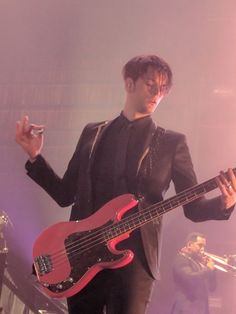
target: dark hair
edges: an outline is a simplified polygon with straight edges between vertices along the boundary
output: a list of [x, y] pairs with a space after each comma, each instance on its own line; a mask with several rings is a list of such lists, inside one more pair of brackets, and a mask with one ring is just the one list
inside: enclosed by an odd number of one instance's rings
[[204, 239], [206, 238], [204, 234], [197, 232], [193, 232], [189, 234], [186, 239], [186, 243], [191, 242], [196, 242], [198, 237], [204, 238]]
[[127, 62], [124, 66], [122, 71], [123, 77], [124, 79], [129, 78], [131, 78], [134, 82], [140, 77], [146, 73], [149, 67], [153, 68], [154, 70], [158, 72], [158, 74], [164, 77], [165, 79], [165, 84], [162, 88], [163, 94], [164, 94], [168, 93], [172, 85], [172, 72], [169, 65], [162, 59], [159, 57], [155, 55], [141, 55], [134, 57]]

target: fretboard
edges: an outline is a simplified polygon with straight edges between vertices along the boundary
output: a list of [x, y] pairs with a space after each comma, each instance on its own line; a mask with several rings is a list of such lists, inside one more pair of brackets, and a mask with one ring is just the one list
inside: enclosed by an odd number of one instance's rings
[[[104, 229], [104, 235], [107, 240], [114, 238], [125, 233], [130, 232], [160, 217], [166, 213], [177, 207], [182, 206], [191, 202], [199, 198], [209, 192], [217, 188], [218, 186], [216, 181], [216, 177], [202, 183], [189, 188], [181, 192], [170, 198], [157, 203], [150, 206], [144, 209], [138, 211], [124, 218], [120, 221]], [[234, 173], [236, 172], [236, 169], [233, 169]]]

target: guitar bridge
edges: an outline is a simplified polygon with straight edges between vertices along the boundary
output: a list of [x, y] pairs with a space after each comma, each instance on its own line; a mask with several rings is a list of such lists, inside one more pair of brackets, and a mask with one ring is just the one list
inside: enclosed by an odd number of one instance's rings
[[37, 257], [36, 257], [34, 261], [34, 265], [38, 274], [38, 275], [42, 276], [46, 274], [47, 274], [52, 271], [53, 267], [52, 266], [52, 261], [50, 256], [48, 255], [42, 255]]

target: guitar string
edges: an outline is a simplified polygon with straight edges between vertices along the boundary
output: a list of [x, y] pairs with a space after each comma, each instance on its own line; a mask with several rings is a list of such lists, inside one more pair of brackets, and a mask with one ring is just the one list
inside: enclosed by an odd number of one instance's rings
[[[65, 249], [54, 253], [54, 266], [63, 260], [59, 258], [61, 257], [67, 260], [66, 256], [60, 254], [65, 252], [69, 255], [76, 253], [79, 248], [79, 253], [81, 254], [97, 245], [112, 239], [118, 236], [118, 235], [113, 234], [113, 237], [111, 238], [108, 232], [109, 239], [106, 239], [108, 229], [111, 232], [117, 229], [120, 233], [122, 227], [127, 229], [127, 221], [130, 222], [129, 229], [126, 233], [130, 233], [137, 228], [137, 223], [141, 226], [146, 223], [147, 220], [157, 219], [172, 208], [168, 207], [173, 203], [171, 199], [160, 202], [165, 204], [161, 206], [153, 205], [136, 213], [131, 216], [127, 217], [120, 221], [116, 223], [117, 227], [114, 229], [115, 225], [109, 225], [96, 231], [96, 232], [91, 235], [88, 235], [79, 239], [77, 239], [68, 246], [66, 251]], [[206, 192], [204, 191], [200, 192], [203, 194], [191, 195], [192, 190], [197, 190], [192, 187], [188, 193], [180, 193], [178, 195], [178, 199], [175, 203], [174, 206], [178, 207], [179, 206], [178, 202], [180, 201], [183, 206], [183, 201], [180, 199], [184, 197], [184, 201], [188, 203], [200, 197]], [[190, 200], [185, 198], [189, 198], [188, 194], [194, 199]], [[198, 189], [203, 188], [199, 184]], [[131, 227], [132, 222], [136, 226]], [[186, 194], [185, 196], [180, 194]], [[96, 242], [100, 240], [102, 242]], [[155, 212], [151, 211], [155, 210]], [[155, 215], [155, 217], [152, 216]]]
[[[96, 235], [93, 234], [86, 237], [84, 237], [88, 239], [86, 239], [83, 244], [83, 238], [75, 241], [71, 243], [70, 248], [68, 245], [67, 250], [67, 252], [64, 248], [61, 252], [66, 252], [69, 254], [67, 255], [72, 254], [76, 252], [77, 251], [77, 248], [81, 249], [80, 253], [84, 253], [87, 250], [105, 241], [110, 240], [112, 239], [109, 233], [109, 239], [104, 238], [104, 234], [106, 237], [106, 230], [113, 230], [114, 232], [114, 226], [113, 224], [112, 229], [110, 225], [96, 231], [96, 233], [99, 237], [96, 238]], [[119, 226], [124, 227], [128, 227], [123, 225], [127, 224], [126, 220], [130, 221], [135, 224], [137, 224], [134, 219], [138, 219], [139, 224], [140, 223], [139, 219], [140, 220], [145, 218], [144, 223], [143, 221], [141, 225], [145, 223], [148, 218], [144, 217], [148, 214], [152, 216], [151, 210], [155, 208], [155, 215], [157, 211], [156, 206], [152, 205], [148, 209], [146, 208], [144, 212], [140, 211], [140, 212], [134, 214], [133, 216], [127, 217], [120, 221], [116, 223], [119, 228]], [[154, 217], [157, 218], [161, 216], [159, 215], [162, 215], [168, 210], [170, 210], [169, 205], [173, 205], [172, 204], [169, 200], [164, 206], [158, 206], [160, 210], [162, 210], [161, 214], [157, 213], [158, 216]], [[137, 226], [131, 228], [129, 225], [129, 233], [133, 231], [133, 230], [137, 228]], [[193, 200], [200, 197], [202, 195], [190, 195], [194, 197]], [[97, 241], [102, 240], [102, 242], [93, 242], [90, 240], [94, 240]], [[56, 261], [57, 254], [58, 253], [54, 253], [55, 259]], [[91, 245], [86, 247], [85, 244], [92, 244], [92, 247]], [[177, 207], [180, 205], [176, 203], [175, 202], [175, 206]], [[184, 200], [188, 203], [192, 201], [186, 200], [188, 201]], [[117, 237], [117, 235], [113, 235], [113, 238]], [[167, 206], [167, 210], [166, 210], [165, 205]], [[60, 258], [60, 255], [58, 255], [58, 258]], [[182, 200], [182, 204], [183, 206], [183, 202]], [[74, 249], [76, 249], [76, 250], [72, 251]], [[76, 243], [76, 245], [73, 244]], [[64, 257], [66, 256], [61, 256]]]
[[[186, 194], [188, 193], [184, 193], [187, 195], [182, 195], [181, 196], [182, 192], [177, 195], [179, 196], [177, 201], [175, 202], [177, 203], [173, 205], [173, 200], [172, 198], [170, 199], [162, 201], [161, 202], [150, 206], [150, 207], [142, 209], [142, 210], [128, 217], [122, 218], [122, 221], [117, 222], [117, 224], [122, 222], [126, 222], [126, 220], [130, 220], [132, 218], [136, 218], [135, 215], [138, 216], [142, 211], [146, 211], [144, 212], [147, 213], [154, 208], [155, 209], [167, 205], [167, 207], [172, 206], [176, 206], [176, 205], [180, 206], [182, 202], [183, 202], [181, 198], [184, 197], [184, 199], [187, 198], [189, 198], [189, 195]], [[108, 226], [104, 226], [104, 228], [102, 229], [97, 230], [98, 233], [100, 230], [110, 229], [111, 226], [109, 224]], [[87, 237], [85, 236], [81, 239], [83, 240], [90, 237], [92, 235], [88, 234]], [[202, 187], [198, 186], [199, 189], [201, 189], [201, 191], [197, 193], [202, 193]], [[189, 191], [190, 197], [194, 195], [192, 195], [192, 191]], [[197, 198], [201, 196], [202, 195], [197, 195]], [[93, 235], [96, 234], [96, 230], [94, 233], [93, 231]], [[191, 200], [187, 201], [190, 202], [191, 202]], [[69, 246], [66, 247], [69, 249]], [[173, 197], [173, 198], [177, 198], [175, 197], [177, 196]], [[204, 193], [202, 194], [205, 194], [205, 190]], [[179, 201], [179, 204], [176, 204], [178, 203]], [[194, 196], [195, 198], [195, 195]], [[72, 244], [73, 246], [73, 243]]]
[[[80, 254], [84, 254], [87, 251], [107, 241], [106, 240], [104, 237], [104, 235], [101, 231], [101, 233], [97, 235], [99, 236], [96, 238], [92, 240], [87, 247], [85, 246], [80, 246], [80, 242], [79, 244], [77, 240], [77, 244], [75, 246], [73, 251], [68, 251], [68, 253], [65, 249], [65, 252], [67, 255], [64, 254], [60, 256], [57, 256], [57, 260], [54, 260], [53, 262], [53, 266], [57, 268], [58, 271], [60, 267], [62, 268], [65, 263], [68, 263], [68, 259], [67, 256], [68, 256], [70, 261], [76, 260], [76, 259]], [[165, 209], [162, 209], [162, 213], [161, 211], [156, 217], [157, 218], [163, 215], [166, 211]], [[138, 227], [133, 227], [132, 229], [130, 226], [129, 233], [130, 233]], [[141, 224], [139, 221], [139, 225], [141, 226], [146, 223], [145, 222], [144, 220]], [[78, 252], [77, 256], [73, 256], [73, 254], [77, 253]], [[122, 252], [119, 253], [122, 254]], [[110, 240], [112, 239], [111, 237]]]
[[[184, 195], [179, 195], [178, 200], [174, 203], [172, 199], [166, 200], [156, 204], [150, 206], [150, 207], [142, 209], [131, 216], [129, 216], [124, 218], [123, 217], [121, 221], [117, 222], [117, 224], [122, 224], [122, 221], [125, 225], [126, 221], [126, 220], [130, 221], [133, 217], [134, 219], [138, 218], [135, 216], [140, 216], [140, 214], [148, 214], [150, 210], [155, 209], [156, 209], [159, 207], [165, 207], [165, 205], [168, 209], [169, 211], [169, 206], [179, 206], [183, 203], [183, 197], [185, 201], [186, 198], [194, 197], [194, 199], [199, 197], [201, 196], [200, 194], [196, 195], [191, 194], [193, 193], [187, 193], [191, 195]], [[111, 227], [109, 224], [108, 226], [104, 226], [104, 228], [103, 229], [99, 229], [98, 232], [102, 230], [104, 231], [106, 229], [110, 229]], [[202, 188], [200, 192], [197, 193], [201, 193], [205, 194], [205, 191], [202, 191]], [[186, 202], [190, 202], [193, 200], [189, 200]], [[86, 239], [86, 236], [82, 238], [82, 239]], [[89, 234], [87, 238], [90, 236]], [[93, 234], [96, 233], [95, 231]], [[69, 247], [70, 246], [66, 247], [69, 248]]]
[[[100, 234], [98, 234], [99, 237], [93, 239], [91, 238], [88, 240], [94, 240], [96, 241], [91, 241], [87, 244], [89, 244], [89, 246], [81, 246], [81, 242], [80, 244], [79, 241], [75, 241], [74, 243], [78, 242], [77, 243], [74, 247], [74, 251], [68, 251], [68, 256], [74, 254], [78, 251], [78, 248], [80, 250], [79, 253], [82, 254], [87, 250], [92, 248], [97, 245], [106, 241], [107, 240], [105, 236], [104, 238], [104, 230], [100, 229]], [[57, 259], [57, 260], [54, 261], [54, 267], [57, 266], [61, 265], [67, 260], [66, 256], [60, 256], [62, 257], [61, 259], [59, 255]], [[146, 223], [146, 219], [147, 220], [149, 219], [145, 217], [147, 213], [142, 213], [141, 217], [139, 214], [138, 221], [138, 222], [140, 225], [140, 226]], [[163, 206], [163, 208], [159, 208], [163, 211], [156, 215], [156, 212], [155, 211], [156, 218], [160, 217], [164, 212], [165, 214], [166, 210]], [[129, 233], [130, 233], [135, 229], [137, 228], [135, 225], [134, 227], [130, 227]], [[132, 217], [133, 221], [133, 223], [137, 223], [135, 220], [137, 217]], [[140, 223], [140, 218], [141, 220], [143, 215], [145, 219], [145, 220]], [[113, 238], [117, 237], [117, 235], [115, 236], [114, 234]], [[153, 213], [149, 213], [151, 214], [152, 217], [153, 215]], [[75, 258], [75, 256], [72, 257]], [[76, 251], [75, 249], [76, 247]]]
[[[204, 193], [197, 195], [196, 199], [198, 198], [202, 195], [217, 187], [216, 180], [215, 182], [216, 177], [202, 183], [189, 188], [181, 192], [169, 199], [160, 202], [164, 204], [165, 207], [165, 202], [168, 206], [168, 201], [171, 205], [171, 203], [174, 199], [179, 197], [180, 199], [185, 194], [189, 193], [191, 197], [191, 195], [194, 190], [201, 189], [201, 188], [206, 189], [207, 185], [212, 184], [213, 182], [213, 186], [209, 187], [211, 188], [207, 190]], [[52, 253], [55, 255], [55, 259], [57, 254], [59, 258], [61, 254], [62, 254], [66, 252], [67, 251], [63, 248], [64, 249], [60, 249], [60, 251]], [[72, 249], [76, 247], [80, 244], [82, 243], [77, 240], [73, 242], [70, 245]], [[105, 229], [109, 229], [112, 227], [109, 225], [102, 229], [98, 230], [96, 231], [98, 232], [94, 232], [92, 236], [97, 233], [99, 234], [100, 231], [105, 231]], [[156, 209], [157, 204], [155, 204], [145, 209], [145, 214], [147, 214], [147, 211], [151, 211], [152, 207]], [[89, 235], [81, 239], [87, 239], [87, 242], [93, 238]], [[185, 205], [182, 203], [178, 204], [175, 204], [173, 208], [177, 207], [181, 205]], [[118, 223], [125, 223], [125, 217], [123, 220]], [[189, 200], [185, 203], [188, 203], [194, 200], [194, 197], [192, 200]], [[140, 211], [136, 214], [140, 217]], [[236, 172], [236, 168], [234, 168], [233, 171]], [[133, 219], [135, 219], [135, 216], [132, 216]], [[69, 246], [66, 248], [69, 249]], [[75, 247], [74, 243], [76, 243]], [[129, 219], [130, 217], [126, 218]], [[154, 217], [157, 218], [159, 217]], [[135, 229], [137, 228], [136, 226]], [[90, 248], [85, 248], [88, 249]]]

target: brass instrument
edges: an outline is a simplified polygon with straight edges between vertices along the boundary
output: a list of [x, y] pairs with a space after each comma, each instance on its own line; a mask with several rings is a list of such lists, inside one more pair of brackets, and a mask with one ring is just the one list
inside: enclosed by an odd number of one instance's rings
[[13, 225], [10, 219], [6, 213], [2, 210], [0, 210], [0, 254], [3, 253], [8, 253], [8, 249], [5, 237], [4, 236], [4, 232], [5, 228], [9, 223], [13, 228]]
[[214, 262], [214, 268], [221, 271], [233, 274], [233, 276], [236, 276], [236, 255], [231, 255], [222, 257], [205, 251], [203, 254], [208, 258], [212, 259]]
[[11, 224], [11, 222], [8, 216], [4, 211], [0, 211], [0, 233], [6, 225], [10, 222]]

